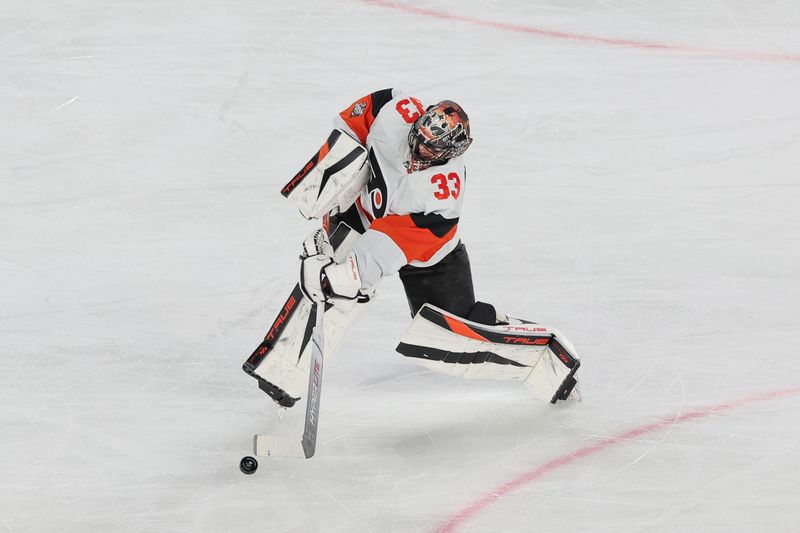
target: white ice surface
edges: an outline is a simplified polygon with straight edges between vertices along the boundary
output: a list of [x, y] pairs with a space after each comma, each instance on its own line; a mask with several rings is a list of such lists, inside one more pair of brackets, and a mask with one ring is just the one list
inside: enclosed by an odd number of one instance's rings
[[[3, 1], [0, 19], [0, 532], [429, 532], [496, 487], [574, 450], [667, 416], [800, 384], [800, 61], [638, 48], [566, 39], [405, 12], [357, 1]], [[470, 112], [474, 138], [461, 230], [471, 255], [477, 295], [507, 312], [562, 329], [581, 352], [583, 404], [536, 404], [521, 385], [456, 380], [427, 372], [392, 351], [409, 318], [398, 279], [386, 280], [371, 311], [357, 323], [326, 368], [317, 456], [311, 460], [262, 460], [258, 474], [246, 478], [237, 470], [256, 433], [286, 430], [271, 402], [239, 368], [264, 333], [294, 281], [300, 240], [311, 228], [277, 192], [327, 137], [332, 115], [365, 93], [394, 85], [429, 101], [454, 98]], [[646, 434], [567, 464], [506, 495], [461, 524], [459, 531], [632, 532], [669, 531], [800, 531], [800, 397], [794, 395], [741, 407]], [[797, 2], [584, 0], [491, 2], [468, 0], [415, 4], [474, 18], [587, 35], [726, 50], [800, 55], [800, 6]]]

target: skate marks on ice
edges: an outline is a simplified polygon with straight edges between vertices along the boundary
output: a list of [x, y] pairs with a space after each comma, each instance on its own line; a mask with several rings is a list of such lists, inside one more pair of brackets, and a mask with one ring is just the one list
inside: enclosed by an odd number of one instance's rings
[[727, 402], [713, 404], [709, 406], [659, 418], [653, 422], [644, 424], [624, 432], [599, 438], [593, 443], [555, 458], [499, 486], [492, 488], [449, 517], [436, 529], [436, 533], [448, 533], [456, 531], [486, 509], [499, 502], [511, 493], [518, 490], [559, 469], [613, 447], [621, 446], [662, 430], [668, 430], [680, 424], [702, 420], [718, 414], [767, 402], [780, 400], [795, 396], [800, 396], [800, 386], [763, 393]]

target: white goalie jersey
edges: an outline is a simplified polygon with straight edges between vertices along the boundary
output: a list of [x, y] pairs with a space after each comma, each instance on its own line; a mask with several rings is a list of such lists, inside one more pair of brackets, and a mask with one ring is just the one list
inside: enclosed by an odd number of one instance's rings
[[366, 96], [356, 101], [335, 118], [334, 125], [356, 139], [366, 148], [371, 176], [356, 200], [359, 215], [366, 230], [353, 246], [364, 287], [368, 289], [376, 284], [381, 278], [394, 273], [404, 265], [427, 266], [435, 264], [455, 248], [459, 240], [458, 225], [466, 184], [466, 170], [462, 156], [452, 158], [443, 164], [413, 172], [407, 167], [411, 157], [408, 138], [411, 125], [426, 111], [420, 101], [395, 89], [385, 89]]

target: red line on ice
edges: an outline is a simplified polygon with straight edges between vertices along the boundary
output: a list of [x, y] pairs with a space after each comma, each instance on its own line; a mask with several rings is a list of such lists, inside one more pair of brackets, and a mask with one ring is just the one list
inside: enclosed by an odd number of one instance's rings
[[791, 54], [776, 52], [768, 52], [720, 49], [625, 39], [606, 37], [553, 30], [520, 24], [495, 21], [449, 13], [416, 6], [403, 4], [387, 0], [362, 0], [369, 4], [435, 18], [474, 24], [501, 30], [531, 34], [553, 39], [577, 41], [587, 43], [643, 49], [683, 52], [742, 60], [774, 61], [800, 63], [800, 54]]
[[557, 469], [616, 445], [621, 445], [633, 439], [682, 423], [704, 418], [722, 412], [758, 403], [800, 394], [800, 387], [793, 388], [765, 393], [703, 408], [672, 416], [665, 417], [614, 436], [605, 437], [597, 442], [556, 458], [534, 469], [524, 473], [512, 480], [491, 490], [451, 516], [437, 529], [437, 533], [447, 533], [455, 531], [458, 527], [473, 518], [481, 511], [499, 501], [512, 492], [531, 483]]

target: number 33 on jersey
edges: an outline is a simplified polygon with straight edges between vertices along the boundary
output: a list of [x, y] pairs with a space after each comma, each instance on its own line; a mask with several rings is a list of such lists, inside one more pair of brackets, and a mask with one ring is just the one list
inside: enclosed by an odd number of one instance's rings
[[446, 175], [440, 173], [435, 175], [431, 179], [431, 183], [437, 184], [438, 188], [434, 193], [435, 197], [440, 200], [445, 200], [451, 197], [458, 199], [461, 189], [461, 180], [458, 174], [454, 172], [451, 172]]

